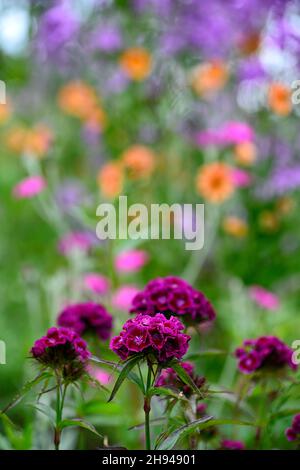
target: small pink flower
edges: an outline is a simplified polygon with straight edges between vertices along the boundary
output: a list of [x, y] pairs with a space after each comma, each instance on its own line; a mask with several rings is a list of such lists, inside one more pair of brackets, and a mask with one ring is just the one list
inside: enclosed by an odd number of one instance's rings
[[116, 257], [115, 260], [115, 266], [117, 271], [122, 273], [135, 272], [139, 271], [148, 261], [148, 255], [145, 251], [141, 250], [130, 250], [119, 253]]
[[232, 145], [237, 144], [244, 142], [249, 142], [253, 141], [254, 137], [254, 133], [252, 128], [247, 124], [242, 122], [234, 121], [229, 121], [220, 127], [216, 129], [208, 129], [200, 132], [196, 134], [195, 138], [195, 142], [201, 147], [205, 147], [213, 145], [220, 146]]
[[251, 175], [247, 172], [247, 171], [235, 168], [235, 169], [232, 170], [232, 176], [234, 184], [237, 187], [246, 187], [250, 185], [252, 181]]
[[101, 385], [106, 386], [110, 384], [112, 380], [112, 375], [104, 370], [98, 367], [89, 367], [89, 371], [90, 375], [96, 379]]
[[67, 234], [61, 238], [58, 245], [58, 249], [63, 255], [67, 255], [74, 251], [88, 252], [96, 242], [96, 239], [91, 232], [81, 232], [77, 231], [73, 232]]
[[25, 198], [29, 198], [33, 197], [43, 191], [47, 185], [47, 184], [43, 177], [39, 176], [33, 176], [24, 179], [17, 184], [13, 189], [13, 194], [15, 198], [20, 199]]
[[84, 284], [87, 289], [95, 293], [96, 294], [101, 295], [105, 294], [109, 290], [110, 284], [109, 280], [105, 277], [105, 276], [94, 273], [89, 273], [85, 275], [84, 280]]
[[139, 290], [136, 286], [130, 285], [124, 285], [117, 290], [116, 290], [113, 296], [112, 301], [113, 306], [121, 310], [123, 310], [128, 311], [131, 306], [133, 298], [136, 296], [139, 291]]
[[273, 293], [267, 290], [260, 286], [252, 286], [250, 289], [250, 295], [251, 299], [255, 301], [257, 305], [258, 305], [263, 308], [269, 310], [277, 310], [279, 307], [279, 298]]
[[223, 140], [229, 144], [236, 144], [241, 143], [246, 141], [248, 142], [254, 140], [254, 134], [253, 130], [247, 123], [236, 121], [229, 121], [221, 127], [220, 131], [223, 137]]

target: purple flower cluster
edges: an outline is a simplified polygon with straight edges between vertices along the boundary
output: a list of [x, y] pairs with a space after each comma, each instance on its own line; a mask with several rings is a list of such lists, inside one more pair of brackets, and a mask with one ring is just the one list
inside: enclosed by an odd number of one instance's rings
[[[173, 368], [165, 368], [161, 373], [157, 380], [155, 385], [158, 387], [165, 387], [173, 389], [177, 391], [179, 390], [183, 392], [185, 396], [190, 397], [193, 392], [190, 386], [183, 383]], [[199, 389], [203, 386], [205, 382], [205, 378], [202, 376], [198, 376], [195, 374], [194, 367], [191, 363], [187, 362], [181, 362], [180, 364], [192, 379], [196, 385]]]
[[64, 365], [75, 361], [76, 362], [85, 363], [91, 355], [87, 348], [87, 344], [76, 332], [66, 328], [59, 328], [53, 327], [48, 330], [46, 335], [35, 341], [31, 351], [33, 357], [46, 366], [57, 368]]
[[277, 337], [269, 336], [265, 336], [244, 341], [243, 347], [236, 349], [235, 354], [239, 361], [238, 366], [241, 372], [248, 374], [261, 369], [276, 369], [288, 366], [292, 369], [296, 369], [297, 367], [292, 361], [292, 357], [293, 351]]
[[173, 358], [181, 359], [188, 349], [188, 343], [191, 337], [182, 333], [184, 326], [177, 318], [171, 317], [168, 319], [163, 315], [159, 313], [153, 316], [139, 314], [134, 318], [129, 320], [124, 324], [120, 335], [111, 339], [110, 347], [122, 360], [126, 360], [130, 356], [138, 353], [142, 353], [146, 355], [153, 354], [159, 363], [163, 363]]
[[202, 292], [196, 290], [185, 281], [179, 278], [171, 277], [159, 278], [152, 280], [146, 285], [145, 289], [135, 296], [132, 303], [131, 313], [139, 313], [152, 316], [160, 312], [167, 316], [170, 315], [176, 315], [183, 316], [188, 324], [197, 323], [214, 320], [215, 316], [215, 312], [211, 304]]
[[82, 335], [87, 332], [94, 332], [102, 340], [106, 340], [110, 337], [112, 329], [112, 324], [113, 320], [112, 317], [102, 305], [92, 302], [86, 302], [84, 303], [80, 303], [67, 306], [60, 314], [57, 321], [59, 326], [66, 327], [71, 329], [80, 335]]
[[291, 441], [300, 440], [300, 414], [298, 414], [294, 416], [291, 427], [289, 427], [286, 431], [286, 436], [289, 441]]

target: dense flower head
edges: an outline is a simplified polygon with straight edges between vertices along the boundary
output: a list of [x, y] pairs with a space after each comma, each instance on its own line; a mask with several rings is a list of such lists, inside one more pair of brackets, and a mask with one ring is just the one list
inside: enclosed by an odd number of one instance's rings
[[215, 312], [212, 306], [202, 292], [196, 290], [189, 284], [185, 281], [176, 277], [171, 276], [163, 278], [157, 278], [149, 282], [143, 291], [139, 292], [133, 299], [132, 304], [131, 313], [140, 313], [152, 316], [159, 312], [165, 315], [178, 315], [183, 316], [187, 323], [191, 324], [195, 322], [212, 321], [215, 317]]
[[298, 414], [294, 416], [291, 427], [288, 428], [285, 433], [288, 440], [291, 441], [300, 440], [300, 414]]
[[236, 349], [235, 354], [239, 361], [238, 366], [241, 372], [248, 374], [263, 369], [276, 370], [286, 366], [290, 367], [292, 369], [296, 369], [296, 365], [292, 361], [293, 350], [289, 348], [286, 344], [276, 337], [272, 336], [265, 336], [244, 341], [243, 347]]
[[173, 358], [181, 359], [187, 351], [190, 336], [182, 333], [184, 326], [178, 319], [172, 316], [168, 319], [162, 314], [158, 313], [153, 316], [139, 314], [134, 318], [130, 319], [124, 324], [120, 335], [113, 338], [110, 344], [110, 348], [124, 361], [130, 356], [138, 353], [142, 353], [146, 355], [154, 355], [156, 359], [159, 363], [163, 363]]
[[60, 314], [57, 321], [59, 326], [67, 327], [82, 335], [87, 332], [94, 332], [102, 340], [106, 340], [110, 337], [112, 328], [112, 317], [102, 305], [89, 301], [91, 302], [80, 303], [67, 306]]
[[86, 342], [74, 331], [65, 327], [59, 328], [53, 327], [48, 330], [46, 335], [35, 341], [31, 351], [32, 356], [45, 366], [53, 368], [57, 370], [61, 370], [64, 377], [70, 380], [75, 380], [81, 376], [85, 369], [87, 361], [91, 355], [87, 348]]
[[[156, 387], [165, 387], [173, 389], [177, 391], [182, 391], [185, 396], [189, 397], [193, 392], [190, 386], [183, 383], [179, 377], [174, 369], [170, 368], [165, 368], [161, 373], [156, 382]], [[205, 378], [202, 376], [198, 376], [195, 374], [194, 367], [191, 363], [187, 362], [181, 362], [181, 365], [188, 374], [192, 379], [198, 388], [201, 388], [205, 382]]]

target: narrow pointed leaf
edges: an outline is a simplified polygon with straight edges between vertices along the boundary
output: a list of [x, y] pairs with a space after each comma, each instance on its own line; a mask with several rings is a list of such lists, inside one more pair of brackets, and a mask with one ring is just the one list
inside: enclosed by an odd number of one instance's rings
[[174, 431], [165, 438], [155, 449], [162, 450], [170, 450], [174, 448], [179, 439], [181, 439], [193, 433], [196, 431], [200, 430], [201, 425], [207, 423], [212, 420], [213, 416], [207, 416], [209, 417], [202, 418], [192, 422], [186, 425], [184, 425]]
[[134, 366], [141, 360], [141, 356], [134, 356], [126, 362], [122, 368], [113, 388], [110, 398], [109, 398], [108, 402], [112, 401], [114, 397], [118, 391], [121, 386], [123, 382], [126, 378], [129, 378], [129, 375]]
[[191, 388], [196, 394], [201, 395], [201, 393], [200, 391], [192, 379], [183, 367], [177, 361], [173, 361], [170, 363], [170, 367], [172, 367], [175, 371], [182, 381], [184, 383], [190, 386]]
[[79, 419], [75, 418], [73, 419], [66, 419], [61, 421], [59, 425], [59, 427], [61, 430], [67, 427], [80, 427], [84, 429], [88, 430], [99, 437], [102, 437], [98, 432], [94, 426], [90, 423], [82, 419]]
[[[95, 356], [92, 356], [91, 361], [106, 366], [114, 371], [116, 371], [121, 372], [123, 368], [123, 364], [120, 364], [110, 361], [103, 360]], [[138, 375], [131, 371], [128, 375], [128, 379], [132, 382], [136, 384], [140, 389], [143, 393], [143, 385]]]

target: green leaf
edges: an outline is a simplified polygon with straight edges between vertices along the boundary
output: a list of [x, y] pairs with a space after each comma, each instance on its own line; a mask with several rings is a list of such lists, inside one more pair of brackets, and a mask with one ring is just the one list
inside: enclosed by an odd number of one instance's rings
[[[123, 364], [120, 364], [110, 361], [103, 360], [95, 356], [92, 356], [91, 361], [104, 365], [115, 371], [121, 372], [123, 368]], [[139, 387], [142, 392], [144, 391], [144, 388], [142, 383], [138, 375], [131, 371], [128, 375], [128, 379]]]
[[95, 434], [99, 437], [102, 437], [98, 432], [94, 426], [90, 423], [82, 419], [76, 418], [72, 419], [66, 419], [61, 421], [59, 425], [59, 429], [61, 430], [67, 427], [80, 427], [89, 431]]
[[198, 395], [202, 395], [200, 391], [192, 379], [186, 371], [180, 364], [178, 361], [173, 361], [170, 363], [170, 367], [172, 367], [182, 381], [184, 383], [190, 386], [193, 391]]
[[25, 384], [22, 388], [19, 394], [15, 396], [13, 400], [2, 410], [2, 413], [5, 413], [10, 409], [18, 404], [31, 389], [44, 380], [48, 379], [51, 375], [49, 372], [44, 371], [32, 380], [25, 383]]
[[160, 387], [152, 387], [148, 390], [147, 395], [147, 396], [151, 397], [155, 395], [168, 397], [175, 398], [178, 400], [183, 400], [187, 401], [186, 397], [183, 394], [174, 392], [174, 391], [168, 388]]
[[207, 417], [202, 418], [192, 422], [186, 425], [184, 425], [174, 431], [155, 448], [158, 450], [170, 450], [174, 448], [179, 439], [187, 436], [200, 430], [200, 426], [205, 424], [213, 419], [212, 415]]
[[157, 446], [157, 450], [169, 450], [173, 448], [179, 440], [195, 432], [200, 432], [210, 427], [225, 425], [250, 426], [255, 426], [255, 423], [236, 420], [224, 419], [223, 420], [213, 419], [212, 420], [212, 416], [197, 420], [192, 422], [187, 425], [182, 426], [173, 432], [162, 442]]
[[117, 392], [125, 379], [129, 376], [130, 372], [137, 363], [141, 360], [141, 356], [137, 355], [138, 356], [134, 356], [126, 361], [120, 372], [120, 373], [114, 386], [109, 399], [108, 402], [112, 401]]

